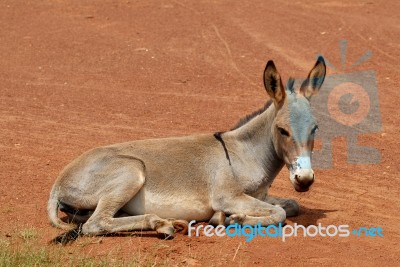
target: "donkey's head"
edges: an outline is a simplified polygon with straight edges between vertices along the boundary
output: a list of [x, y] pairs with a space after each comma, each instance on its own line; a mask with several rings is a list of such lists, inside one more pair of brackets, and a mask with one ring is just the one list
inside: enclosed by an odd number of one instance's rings
[[326, 66], [323, 58], [319, 57], [315, 65], [310, 72], [307, 78], [302, 84], [299, 90], [295, 91], [293, 88], [294, 81], [290, 78], [286, 91], [283, 85], [279, 74], [273, 62], [269, 61], [266, 66], [264, 73], [264, 84], [267, 92], [273, 101], [276, 108], [276, 115], [272, 127], [273, 142], [277, 155], [284, 161], [290, 172], [290, 180], [297, 191], [302, 192], [307, 191], [314, 181], [315, 176], [311, 166], [311, 156], [314, 144], [314, 137], [318, 127], [317, 123], [311, 111], [310, 104], [310, 97], [318, 92], [324, 80], [326, 72]]

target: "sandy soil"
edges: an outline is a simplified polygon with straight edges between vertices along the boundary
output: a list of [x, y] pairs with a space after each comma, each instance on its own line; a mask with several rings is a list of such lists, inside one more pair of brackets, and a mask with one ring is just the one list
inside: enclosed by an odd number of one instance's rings
[[[72, 4], [61, 1], [0, 1], [0, 180], [0, 239], [12, 239], [20, 229], [32, 227], [38, 229], [40, 242], [43, 246], [61, 231], [51, 227], [47, 219], [46, 204], [50, 188], [60, 170], [73, 159], [90, 148], [129, 140], [195, 134], [229, 129], [238, 119], [262, 106], [267, 99], [261, 77], [266, 61], [273, 58], [284, 78], [304, 76], [313, 65], [316, 54], [321, 53], [335, 66], [341, 65], [338, 41], [348, 40], [346, 69], [370, 48], [374, 57], [351, 71], [372, 70], [376, 71], [383, 131], [360, 136], [361, 143], [378, 148], [382, 156], [381, 164], [372, 165], [355, 165], [346, 163], [346, 137], [339, 137], [333, 141], [334, 167], [327, 170], [316, 170], [318, 179], [310, 192], [296, 193], [289, 182], [286, 169], [278, 176], [271, 190], [273, 195], [291, 197], [301, 202], [302, 215], [288, 220], [289, 224], [347, 224], [354, 228], [379, 226], [384, 229], [384, 237], [314, 238], [293, 238], [283, 242], [277, 239], [259, 237], [248, 243], [242, 238], [216, 238], [177, 236], [173, 241], [163, 241], [148, 235], [136, 236], [107, 237], [86, 246], [78, 246], [85, 238], [66, 248], [77, 254], [100, 255], [114, 255], [117, 259], [135, 255], [174, 265], [340, 265], [399, 266], [400, 262], [399, 168], [398, 131], [400, 120], [398, 109], [400, 96], [398, 61], [400, 54], [400, 20], [397, 11], [400, 7], [399, 1], [278, 1], [195, 1], [85, 1]], [[339, 67], [336, 72], [329, 68], [328, 74], [344, 71]]]

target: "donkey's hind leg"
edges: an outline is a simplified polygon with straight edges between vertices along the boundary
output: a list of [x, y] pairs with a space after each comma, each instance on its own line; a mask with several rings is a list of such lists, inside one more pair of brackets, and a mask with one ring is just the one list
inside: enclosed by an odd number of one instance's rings
[[286, 214], [287, 217], [291, 217], [296, 216], [299, 214], [300, 210], [299, 204], [294, 200], [292, 199], [280, 198], [267, 196], [266, 200], [265, 198], [265, 202], [266, 202], [273, 205], [281, 207], [285, 210]]
[[[108, 207], [107, 199], [100, 201], [98, 206], [95, 212], [89, 220], [82, 226], [82, 234], [95, 235], [111, 233], [133, 231], [139, 231], [154, 230], [164, 238], [169, 238], [173, 236], [175, 232], [175, 229], [182, 230], [183, 232], [187, 230], [187, 221], [168, 219], [163, 219], [153, 214], [138, 215], [134, 216], [119, 217], [115, 218], [110, 216], [106, 216]], [[103, 215], [100, 211], [104, 211]]]
[[107, 232], [110, 233], [132, 231], [136, 231], [155, 230], [161, 237], [166, 238], [172, 238], [176, 230], [186, 234], [188, 227], [188, 223], [183, 220], [167, 219], [163, 219], [154, 214], [146, 214], [142, 215], [131, 216], [125, 217], [113, 218]]
[[95, 235], [111, 233], [133, 231], [139, 231], [154, 230], [158, 232], [156, 233], [162, 234], [166, 237], [170, 237], [174, 235], [174, 227], [173, 222], [168, 220], [162, 219], [156, 215], [152, 214], [147, 214], [143, 215], [140, 215], [124, 217], [112, 218], [104, 218], [97, 220], [89, 221], [83, 225], [82, 230], [83, 234], [91, 235]]
[[93, 213], [82, 227], [82, 234], [91, 235], [97, 235], [124, 231], [145, 230], [154, 230], [169, 237], [174, 234], [174, 224], [178, 228], [184, 228], [179, 221], [174, 221], [162, 219], [157, 216], [152, 214], [115, 218], [116, 213], [137, 194], [145, 182], [144, 169], [142, 162], [129, 160], [129, 164], [124, 160], [116, 160], [105, 167], [108, 170], [107, 175], [108, 179], [103, 188], [99, 188], [96, 194], [100, 196], [96, 207]]
[[103, 172], [102, 178], [98, 178], [98, 186], [96, 194], [99, 196], [96, 207], [93, 213], [82, 227], [82, 233], [89, 235], [98, 235], [113, 231], [112, 224], [113, 218], [120, 209], [139, 192], [143, 185], [145, 180], [144, 171], [144, 167], [142, 163], [138, 161], [114, 159], [100, 170]]

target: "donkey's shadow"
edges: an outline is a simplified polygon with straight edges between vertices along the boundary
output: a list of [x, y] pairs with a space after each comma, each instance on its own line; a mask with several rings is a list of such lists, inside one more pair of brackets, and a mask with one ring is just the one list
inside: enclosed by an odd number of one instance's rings
[[317, 225], [319, 220], [323, 218], [326, 218], [328, 216], [325, 214], [338, 211], [339, 210], [318, 209], [314, 209], [305, 207], [306, 206], [301, 206], [300, 209], [300, 213], [298, 216], [292, 217], [288, 217], [287, 220], [291, 221], [291, 222], [299, 224], [308, 227], [306, 226], [313, 225]]

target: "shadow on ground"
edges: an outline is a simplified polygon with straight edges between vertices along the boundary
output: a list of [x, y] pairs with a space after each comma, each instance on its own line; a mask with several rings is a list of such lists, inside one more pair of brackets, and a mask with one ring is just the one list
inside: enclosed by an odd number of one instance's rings
[[319, 220], [327, 217], [327, 213], [335, 212], [339, 210], [318, 209], [313, 209], [302, 206], [301, 205], [300, 214], [299, 216], [287, 218], [291, 222], [306, 226], [306, 227], [310, 225], [317, 225]]

